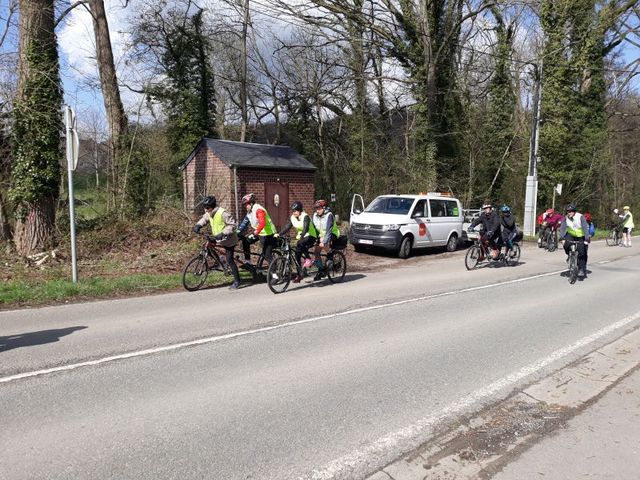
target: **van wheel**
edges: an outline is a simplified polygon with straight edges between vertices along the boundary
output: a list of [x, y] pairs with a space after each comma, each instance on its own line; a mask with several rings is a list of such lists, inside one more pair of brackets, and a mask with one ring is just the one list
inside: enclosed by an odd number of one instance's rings
[[398, 252], [398, 257], [404, 259], [405, 259], [409, 257], [411, 252], [412, 242], [411, 238], [409, 236], [405, 236], [402, 241]]
[[449, 238], [449, 239], [446, 246], [446, 250], [449, 252], [453, 252], [457, 250], [458, 244], [458, 238], [456, 234], [452, 234]]

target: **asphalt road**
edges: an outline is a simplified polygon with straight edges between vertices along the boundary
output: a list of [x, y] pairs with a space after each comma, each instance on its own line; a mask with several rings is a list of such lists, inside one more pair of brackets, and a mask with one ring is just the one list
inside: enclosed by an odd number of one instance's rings
[[276, 297], [262, 284], [231, 293], [225, 289], [0, 313], [0, 479], [160, 478], [197, 479], [360, 478], [428, 439], [439, 428], [457, 417], [476, 410], [638, 326], [640, 261], [634, 249], [610, 248], [598, 242], [590, 247], [590, 278], [571, 286], [559, 272], [564, 268], [563, 253], [548, 254], [535, 248], [524, 249], [521, 266], [492, 267], [466, 272], [462, 253], [420, 257], [385, 272], [349, 275], [344, 285], [306, 284]]

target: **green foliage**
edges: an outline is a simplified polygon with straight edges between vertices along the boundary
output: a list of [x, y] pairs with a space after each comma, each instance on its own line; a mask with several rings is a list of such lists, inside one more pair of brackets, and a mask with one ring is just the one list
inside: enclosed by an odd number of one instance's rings
[[198, 10], [195, 14], [189, 12], [189, 4], [182, 7], [177, 6], [167, 12], [157, 11], [145, 12], [140, 25], [137, 41], [141, 44], [155, 50], [166, 79], [162, 84], [148, 89], [147, 95], [161, 103], [167, 118], [167, 133], [173, 157], [173, 165], [177, 166], [184, 161], [194, 147], [203, 136], [216, 137], [216, 112], [214, 75], [210, 60], [211, 47], [208, 35], [203, 30], [202, 9]]
[[14, 111], [13, 138], [13, 149], [12, 184], [9, 196], [17, 206], [16, 211], [18, 217], [24, 217], [28, 207], [47, 197], [57, 198], [59, 192], [61, 145], [60, 141], [61, 123], [61, 109], [62, 93], [59, 76], [58, 57], [56, 43], [42, 43], [32, 38], [25, 51], [25, 64], [29, 66], [29, 73], [24, 83], [20, 96], [16, 99]]
[[607, 87], [604, 74], [605, 38], [606, 33], [601, 24], [601, 11], [594, 0], [544, 0], [541, 10], [541, 22], [547, 37], [544, 54], [542, 108], [542, 124], [540, 132], [540, 150], [542, 161], [539, 171], [541, 204], [551, 204], [552, 187], [557, 183], [563, 183], [563, 197], [589, 208], [595, 200], [591, 197], [598, 179], [596, 175], [608, 161], [606, 147], [608, 137], [606, 124], [605, 101]]

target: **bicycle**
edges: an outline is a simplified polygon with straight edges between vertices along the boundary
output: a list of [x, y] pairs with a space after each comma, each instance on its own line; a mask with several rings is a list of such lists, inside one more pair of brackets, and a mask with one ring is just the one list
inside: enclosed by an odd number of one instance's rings
[[[265, 265], [266, 258], [263, 250], [259, 253], [250, 252], [250, 256], [258, 258], [254, 264], [246, 261], [241, 261], [240, 255], [234, 253], [234, 258], [240, 267], [250, 271], [255, 281], [257, 281], [260, 276], [264, 276], [268, 269], [270, 262]], [[276, 244], [271, 251], [271, 261], [282, 254], [283, 237], [276, 237]], [[238, 236], [241, 244], [243, 239], [248, 238], [239, 232]]]
[[207, 235], [203, 235], [204, 239], [200, 252], [187, 263], [183, 270], [182, 279], [182, 283], [185, 289], [189, 291], [197, 291], [204, 285], [210, 271], [217, 271], [221, 272], [226, 276], [231, 274], [230, 268], [226, 261], [223, 250], [218, 246], [216, 241], [211, 239]]
[[[274, 294], [283, 293], [286, 291], [292, 280], [292, 275], [301, 272], [303, 277], [311, 273], [320, 271], [319, 267], [302, 268], [295, 257], [295, 250], [291, 245], [291, 238], [287, 236], [282, 239], [282, 255], [273, 259], [269, 266], [267, 274], [267, 283], [270, 289]], [[327, 277], [331, 283], [338, 283], [342, 282], [345, 276], [347, 268], [347, 261], [345, 255], [341, 252], [346, 246], [346, 236], [338, 239], [327, 254], [321, 254], [321, 258], [325, 258], [324, 267]]]
[[553, 228], [549, 228], [545, 234], [543, 240], [544, 245], [545, 243], [545, 249], [549, 252], [554, 252], [558, 247], [558, 240], [557, 229]]
[[494, 262], [500, 262], [504, 265], [509, 266], [514, 266], [518, 264], [521, 254], [520, 245], [516, 242], [512, 242], [511, 248], [507, 248], [503, 254], [501, 247], [499, 255], [495, 259], [491, 258], [491, 250], [485, 235], [481, 232], [477, 239], [474, 240], [474, 244], [468, 249], [465, 258], [465, 266], [467, 270], [474, 270], [481, 262], [486, 261], [489, 263]]
[[572, 240], [565, 240], [565, 243], [568, 242], [570, 243], [570, 247], [568, 263], [568, 279], [570, 284], [575, 284], [578, 277], [578, 252], [577, 247], [578, 241]]
[[[191, 259], [183, 269], [182, 278], [182, 283], [185, 289], [189, 291], [197, 291], [204, 285], [210, 271], [219, 271], [225, 276], [231, 275], [231, 270], [226, 260], [226, 253], [225, 249], [207, 235], [200, 234], [205, 238], [199, 253]], [[246, 263], [240, 260], [240, 255], [234, 250], [233, 258], [239, 268], [243, 268], [251, 273], [253, 282], [257, 282], [264, 271], [262, 266], [265, 260], [264, 253], [251, 253], [252, 257], [257, 255], [258, 259], [255, 265]], [[272, 249], [272, 259], [281, 254], [279, 248]]]
[[621, 230], [619, 226], [614, 226], [611, 230], [607, 238], [606, 239], [606, 244], [609, 246], [616, 246], [620, 244], [622, 240], [622, 234]]

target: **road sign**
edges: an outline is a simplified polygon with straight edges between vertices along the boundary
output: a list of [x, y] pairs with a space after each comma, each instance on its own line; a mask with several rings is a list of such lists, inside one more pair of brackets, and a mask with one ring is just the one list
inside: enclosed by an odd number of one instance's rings
[[563, 184], [560, 183], [556, 185], [555, 189], [558, 195], [560, 195], [562, 194], [562, 190]]

